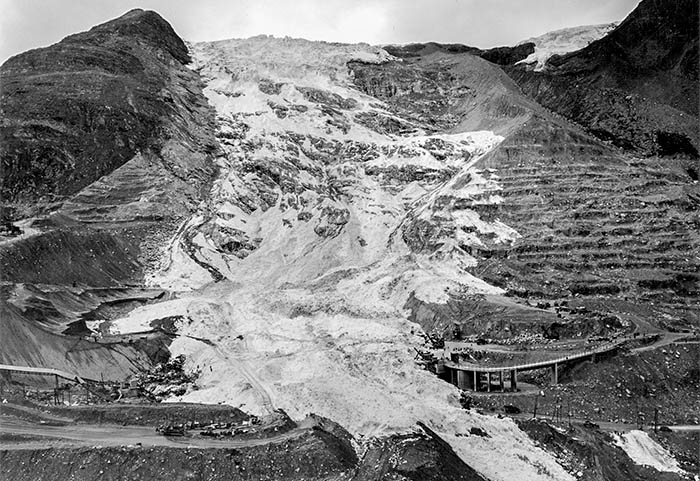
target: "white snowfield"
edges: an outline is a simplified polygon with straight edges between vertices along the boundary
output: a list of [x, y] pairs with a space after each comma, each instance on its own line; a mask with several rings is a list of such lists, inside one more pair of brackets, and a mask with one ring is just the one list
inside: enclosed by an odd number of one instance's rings
[[[221, 171], [209, 201], [168, 246], [162, 270], [152, 274], [151, 283], [182, 290], [177, 299], [138, 309], [111, 326], [116, 333], [142, 329], [150, 319], [179, 315], [184, 319], [179, 327], [182, 335], [170, 346], [174, 354], [186, 354], [190, 368], [201, 368], [200, 389], [174, 400], [211, 403], [225, 402], [255, 413], [281, 407], [297, 419], [311, 412], [336, 420], [359, 440], [415, 429], [421, 420], [445, 438], [465, 462], [492, 480], [573, 480], [554, 458], [539, 447], [510, 420], [463, 411], [458, 402], [459, 390], [416, 365], [414, 348], [422, 347], [419, 325], [407, 321], [406, 302], [412, 294], [427, 302], [446, 303], [451, 292], [497, 294], [502, 291], [467, 273], [464, 268], [476, 263], [464, 246], [512, 242], [519, 234], [498, 220], [484, 221], [469, 205], [500, 202], [497, 172], [477, 169], [478, 158], [503, 140], [490, 132], [457, 132], [432, 136], [419, 128], [402, 135], [379, 133], [358, 122], [360, 113], [392, 114], [377, 100], [354, 89], [345, 63], [353, 59], [381, 63], [390, 57], [377, 47], [260, 37], [190, 45], [196, 67], [206, 82], [205, 93], [217, 111], [222, 145]], [[402, 237], [403, 229], [424, 221], [441, 228], [427, 233], [440, 247], [436, 250], [411, 250]], [[189, 238], [199, 261], [215, 267], [227, 279], [213, 284], [206, 270], [193, 261], [179, 262], [186, 257], [183, 240]], [[306, 87], [337, 95], [341, 103], [331, 113], [301, 92]], [[269, 184], [250, 165], [274, 168], [280, 184]], [[423, 169], [427, 174], [409, 178], [395, 175], [396, 169]], [[318, 154], [319, 140], [337, 142], [328, 156]], [[472, 426], [482, 427], [491, 437], [468, 436]], [[442, 206], [459, 201], [464, 208], [449, 210]], [[223, 247], [232, 245], [239, 251], [229, 252]], [[319, 235], [329, 228], [333, 235]]]
[[617, 445], [624, 450], [631, 459], [636, 463], [640, 465], [652, 467], [658, 471], [666, 472], [685, 473], [680, 467], [678, 463], [668, 451], [663, 447], [650, 438], [646, 432], [639, 430], [634, 430], [620, 435], [613, 435]]
[[518, 43], [520, 44], [531, 42], [535, 43], [535, 52], [531, 54], [526, 58], [518, 62], [524, 64], [535, 64], [534, 71], [540, 71], [544, 69], [547, 60], [554, 55], [560, 55], [582, 49], [591, 43], [603, 37], [616, 28], [619, 22], [605, 24], [582, 26], [562, 29], [550, 32], [538, 37], [531, 38]]

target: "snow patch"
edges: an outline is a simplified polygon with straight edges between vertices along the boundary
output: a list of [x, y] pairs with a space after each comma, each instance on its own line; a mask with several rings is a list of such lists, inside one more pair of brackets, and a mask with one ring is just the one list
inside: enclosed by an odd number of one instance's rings
[[667, 472], [684, 473], [673, 456], [663, 447], [650, 438], [646, 432], [639, 430], [634, 430], [620, 435], [613, 434], [617, 446], [623, 449], [628, 456], [636, 463], [640, 465], [652, 467], [658, 471]]
[[560, 55], [579, 50], [587, 46], [591, 43], [603, 37], [616, 28], [619, 22], [605, 24], [582, 26], [562, 29], [550, 32], [538, 37], [531, 38], [518, 43], [521, 44], [531, 42], [535, 43], [535, 51], [526, 58], [516, 63], [518, 64], [535, 64], [534, 71], [540, 71], [544, 69], [547, 60], [554, 55]]

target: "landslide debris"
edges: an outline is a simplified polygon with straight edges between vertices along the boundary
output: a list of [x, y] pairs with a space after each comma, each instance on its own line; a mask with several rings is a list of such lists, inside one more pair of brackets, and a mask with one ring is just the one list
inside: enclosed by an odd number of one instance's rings
[[173, 396], [181, 396], [189, 391], [197, 389], [196, 381], [200, 371], [190, 372], [184, 371], [185, 356], [180, 355], [165, 362], [158, 364], [147, 372], [136, 374], [130, 378], [129, 383], [150, 399], [159, 402]]

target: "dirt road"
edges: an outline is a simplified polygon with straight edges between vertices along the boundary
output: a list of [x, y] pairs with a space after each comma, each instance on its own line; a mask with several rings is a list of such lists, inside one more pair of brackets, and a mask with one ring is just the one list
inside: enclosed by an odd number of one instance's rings
[[642, 352], [654, 350], [659, 348], [665, 346], [678, 342], [685, 338], [691, 337], [693, 334], [683, 333], [676, 333], [664, 331], [660, 333], [661, 337], [656, 341], [651, 344], [631, 349], [631, 351], [636, 352]]
[[[203, 437], [196, 434], [182, 437], [168, 437], [157, 434], [153, 427], [106, 425], [108, 424], [95, 425], [77, 424], [62, 426], [48, 426], [15, 419], [0, 419], [0, 450], [23, 449], [35, 449], [39, 448], [71, 445], [86, 446], [163, 446], [179, 448], [240, 448], [278, 443], [301, 436], [313, 427], [313, 421], [301, 422], [298, 427], [284, 433], [270, 437], [255, 439], [232, 439], [220, 440]], [[26, 441], [7, 440], [8, 435], [29, 436]]]
[[[639, 425], [634, 423], [625, 423], [604, 421], [594, 420], [590, 421], [600, 426], [601, 430], [609, 432], [626, 432], [639, 429]], [[673, 431], [682, 431], [686, 432], [693, 431], [700, 431], [700, 425], [670, 425], [669, 428]], [[515, 419], [527, 420], [532, 419], [532, 415], [528, 413], [524, 413], [510, 416]], [[571, 424], [581, 425], [588, 420], [579, 418], [571, 418]], [[554, 420], [554, 417], [546, 415], [538, 415], [536, 419], [543, 419], [549, 421]], [[560, 419], [558, 424], [564, 426], [569, 422], [568, 418], [563, 415]], [[653, 426], [646, 424], [642, 428], [647, 431], [653, 430]]]

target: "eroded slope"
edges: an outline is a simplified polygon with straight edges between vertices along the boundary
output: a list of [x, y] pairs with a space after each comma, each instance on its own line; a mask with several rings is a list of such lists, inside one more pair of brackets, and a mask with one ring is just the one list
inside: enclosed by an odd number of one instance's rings
[[[104, 303], [142, 304], [150, 296], [137, 291], [143, 284], [144, 267], [157, 261], [159, 249], [208, 192], [215, 169], [212, 159], [218, 147], [213, 136], [213, 113], [202, 94], [200, 78], [185, 65], [190, 61], [186, 46], [166, 21], [152, 11], [133, 10], [121, 17], [65, 39], [54, 45], [14, 56], [0, 68], [1, 90], [0, 160], [2, 169], [0, 218], [4, 235], [0, 239], [1, 305], [10, 314], [0, 322], [2, 342], [13, 347], [3, 350], [3, 361], [12, 364], [59, 367], [90, 376], [101, 371], [117, 379], [149, 364], [148, 356], [130, 347], [115, 346], [123, 355], [115, 356], [110, 347], [83, 339], [89, 333], [80, 319]], [[81, 355], [63, 356], [76, 343], [83, 345]]]

